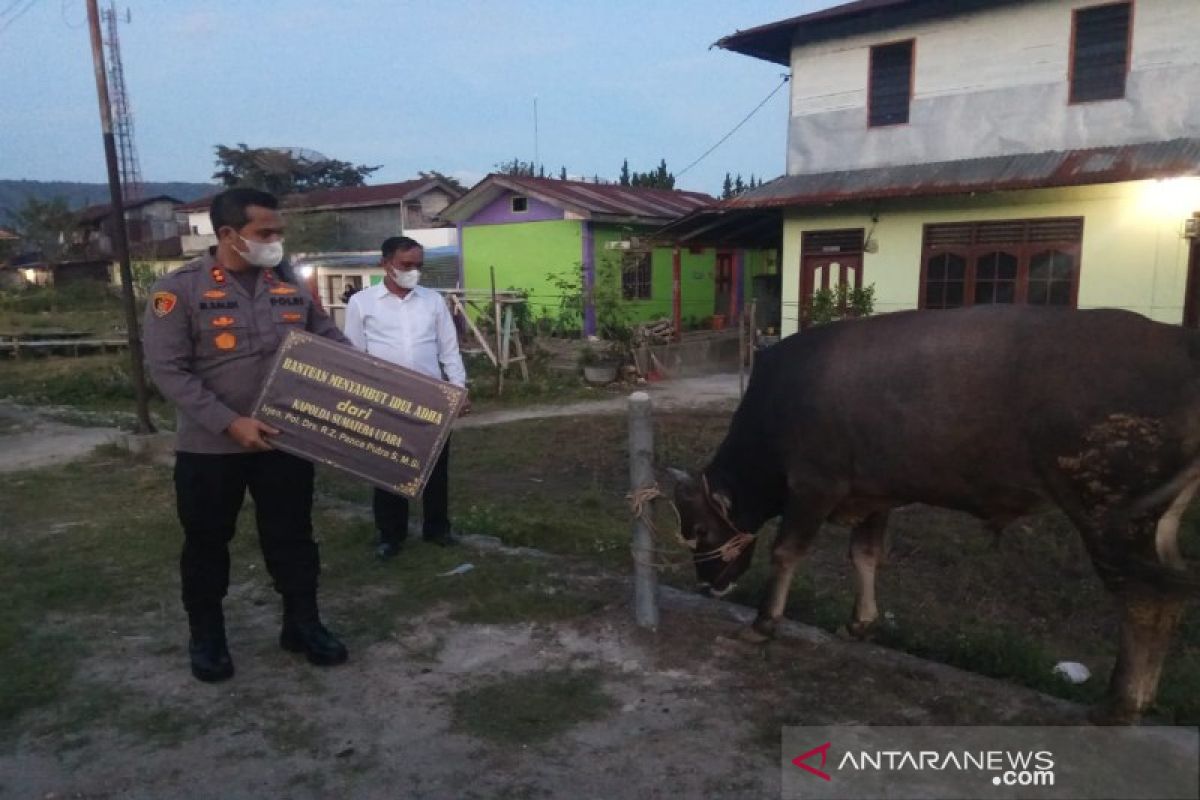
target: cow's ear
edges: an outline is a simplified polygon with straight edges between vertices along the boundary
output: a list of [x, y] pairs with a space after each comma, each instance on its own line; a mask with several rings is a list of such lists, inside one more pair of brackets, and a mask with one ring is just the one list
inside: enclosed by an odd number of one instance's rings
[[686, 471], [671, 467], [667, 467], [667, 472], [677, 485], [682, 485], [693, 482], [695, 481]]
[[673, 484], [673, 492], [683, 496], [691, 496], [696, 494], [699, 490], [696, 480], [686, 471], [670, 467], [668, 467], [666, 471], [671, 483]]

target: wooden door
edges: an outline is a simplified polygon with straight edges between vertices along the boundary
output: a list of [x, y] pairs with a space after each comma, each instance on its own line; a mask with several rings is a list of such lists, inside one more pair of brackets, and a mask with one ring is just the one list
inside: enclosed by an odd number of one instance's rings
[[736, 296], [734, 280], [735, 276], [735, 262], [734, 253], [729, 251], [719, 251], [716, 256], [716, 263], [714, 275], [714, 315], [724, 315], [727, 322], [733, 320], [736, 316]]
[[801, 329], [808, 327], [814, 293], [821, 289], [833, 289], [840, 285], [845, 285], [853, 289], [862, 289], [862, 254], [824, 254], [804, 256], [802, 260], [800, 296], [800, 313], [799, 324]]

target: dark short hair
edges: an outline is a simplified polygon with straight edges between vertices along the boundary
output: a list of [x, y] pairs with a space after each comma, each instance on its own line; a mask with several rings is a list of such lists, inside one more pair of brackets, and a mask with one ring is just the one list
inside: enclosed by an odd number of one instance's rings
[[220, 228], [228, 226], [238, 231], [250, 221], [246, 209], [250, 206], [257, 206], [270, 209], [278, 209], [279, 200], [272, 194], [252, 188], [232, 188], [215, 196], [210, 205], [210, 218], [214, 233], [219, 232]]
[[387, 238], [382, 245], [382, 256], [384, 260], [390, 259], [396, 252], [406, 252], [415, 248], [421, 248], [422, 246], [419, 242], [409, 237], [403, 236]]

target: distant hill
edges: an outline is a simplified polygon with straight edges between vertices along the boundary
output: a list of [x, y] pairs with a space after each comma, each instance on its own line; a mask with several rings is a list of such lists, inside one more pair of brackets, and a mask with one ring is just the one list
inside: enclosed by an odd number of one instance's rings
[[[17, 211], [31, 196], [45, 201], [59, 196], [65, 197], [71, 209], [78, 209], [90, 205], [109, 202], [109, 189], [107, 183], [92, 183], [57, 181], [0, 180], [0, 224], [6, 223], [10, 211]], [[145, 183], [144, 196], [169, 195], [186, 202], [214, 193], [220, 188], [214, 184], [182, 182]]]

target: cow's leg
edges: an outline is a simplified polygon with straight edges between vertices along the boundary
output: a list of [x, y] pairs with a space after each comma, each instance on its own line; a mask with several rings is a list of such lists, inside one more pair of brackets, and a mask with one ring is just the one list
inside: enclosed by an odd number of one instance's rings
[[871, 514], [851, 531], [849, 555], [854, 567], [856, 582], [856, 595], [852, 618], [848, 625], [849, 634], [857, 638], [864, 638], [878, 617], [875, 587], [876, 570], [882, 560], [884, 549], [884, 537], [888, 515], [886, 511]]
[[1105, 702], [1092, 711], [1091, 720], [1099, 724], [1127, 724], [1135, 722], [1155, 698], [1162, 670], [1174, 632], [1181, 618], [1185, 603], [1184, 596], [1129, 586], [1118, 598], [1121, 609], [1121, 630], [1117, 661], [1110, 679], [1109, 692]]
[[830, 507], [828, 503], [817, 500], [790, 498], [780, 522], [779, 529], [773, 544], [771, 556], [770, 576], [766, 592], [760, 604], [757, 616], [749, 629], [743, 632], [743, 639], [760, 642], [773, 638], [779, 620], [783, 615], [795, 570], [819, 529]]
[[[1083, 476], [1074, 460], [1062, 465], [1065, 472], [1047, 471], [1048, 484], [1059, 504], [1079, 529], [1100, 579], [1117, 600], [1122, 618], [1117, 660], [1110, 679], [1107, 699], [1090, 714], [1094, 723], [1125, 724], [1136, 721], [1154, 699], [1171, 639], [1182, 615], [1187, 595], [1169, 585], [1182, 566], [1177, 541], [1179, 519], [1198, 487], [1190, 484], [1158, 516], [1146, 514], [1132, 519], [1125, 516], [1122, 504], [1128, 493], [1111, 489], [1122, 484], [1113, 476], [1122, 474], [1121, 464], [1101, 455], [1084, 464], [1091, 473]], [[1128, 446], [1115, 451], [1123, 458], [1127, 456]], [[1080, 458], [1085, 460], [1095, 450], [1084, 453]]]

